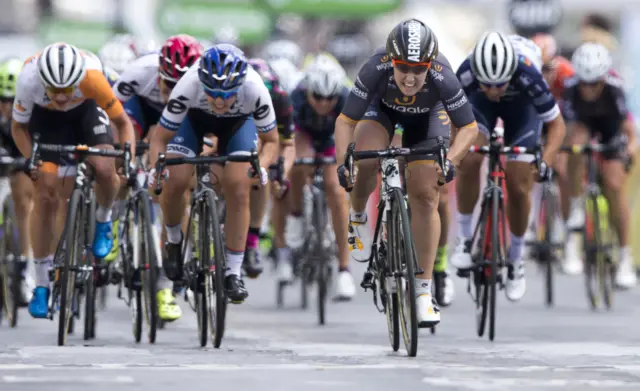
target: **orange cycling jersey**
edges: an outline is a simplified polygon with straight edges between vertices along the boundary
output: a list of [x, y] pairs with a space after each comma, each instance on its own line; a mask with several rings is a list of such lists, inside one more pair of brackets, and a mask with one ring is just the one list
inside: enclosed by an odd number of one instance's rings
[[58, 111], [68, 111], [78, 106], [88, 99], [93, 99], [99, 107], [103, 109], [111, 119], [121, 116], [125, 112], [122, 104], [116, 97], [108, 81], [102, 71], [102, 65], [95, 55], [88, 53], [82, 53], [85, 58], [86, 74], [74, 91], [71, 96], [70, 102], [63, 108], [55, 106], [45, 92], [45, 88], [38, 74], [37, 63], [38, 55], [33, 56], [27, 61], [18, 79], [16, 95], [14, 106], [13, 118], [18, 122], [25, 123], [29, 122], [34, 105]]
[[570, 79], [575, 73], [572, 65], [570, 61], [565, 58], [561, 56], [554, 57], [553, 63], [552, 78], [551, 76], [550, 90], [556, 100], [561, 100], [564, 94], [566, 80]]

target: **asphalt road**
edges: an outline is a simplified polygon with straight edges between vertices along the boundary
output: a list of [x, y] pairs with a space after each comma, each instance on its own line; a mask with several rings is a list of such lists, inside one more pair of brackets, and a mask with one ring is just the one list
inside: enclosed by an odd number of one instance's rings
[[[156, 345], [133, 342], [128, 308], [113, 295], [109, 299], [107, 311], [100, 313], [96, 340], [85, 344], [79, 327], [66, 348], [56, 346], [57, 322], [31, 319], [24, 310], [17, 329], [8, 329], [6, 324], [0, 325], [0, 391], [47, 389], [51, 391], [77, 389], [110, 390], [116, 387], [120, 390], [174, 390], [181, 386], [190, 390], [233, 389], [245, 391], [285, 390], [381, 390], [418, 389], [441, 390], [539, 390], [640, 389], [640, 292], [627, 292], [617, 295], [614, 311], [595, 313], [588, 309], [581, 278], [561, 276], [557, 281], [557, 307], [549, 309], [543, 305], [542, 281], [535, 267], [529, 267], [528, 293], [520, 303], [512, 304], [500, 294], [496, 342], [476, 337], [472, 303], [461, 280], [456, 281], [458, 295], [453, 306], [445, 309], [435, 335], [422, 329], [417, 359], [407, 358], [402, 343], [399, 353], [393, 353], [388, 345], [385, 318], [374, 310], [370, 294], [359, 291], [356, 300], [350, 303], [331, 303], [328, 310], [328, 324], [323, 327], [317, 325], [314, 305], [305, 312], [299, 309], [298, 289], [295, 285], [288, 293], [286, 309], [275, 308], [275, 283], [269, 270], [258, 280], [248, 282], [250, 296], [246, 303], [229, 309], [226, 335], [221, 349], [197, 347], [195, 314], [180, 300], [185, 316], [160, 331]], [[359, 281], [362, 268], [357, 266], [354, 271]]]

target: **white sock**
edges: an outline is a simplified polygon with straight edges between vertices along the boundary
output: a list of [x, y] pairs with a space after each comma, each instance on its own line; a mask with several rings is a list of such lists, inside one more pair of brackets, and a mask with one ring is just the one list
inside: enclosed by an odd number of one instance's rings
[[172, 244], [179, 244], [182, 238], [181, 224], [176, 224], [178, 225], [170, 226], [166, 225], [165, 228], [166, 228], [167, 236], [167, 241]]
[[416, 284], [416, 293], [419, 297], [419, 295], [428, 294], [432, 294], [432, 280], [430, 279], [421, 279], [415, 278]]
[[632, 251], [630, 246], [624, 246], [626, 247], [621, 247], [619, 251], [620, 255], [620, 259], [623, 260], [626, 258], [630, 258], [632, 254]]
[[53, 257], [52, 255], [42, 258], [38, 258], [34, 259], [35, 269], [35, 277], [36, 286], [49, 287], [50, 282], [49, 275], [49, 270], [51, 266]]
[[462, 237], [469, 239], [473, 237], [473, 214], [462, 214], [459, 212], [457, 212], [457, 218], [459, 226], [459, 232]]
[[290, 261], [291, 250], [287, 247], [283, 247], [285, 248], [280, 248], [276, 249], [276, 253], [277, 261], [279, 262]]
[[173, 282], [166, 277], [163, 269], [160, 269], [160, 272], [157, 281], [157, 291], [160, 291], [166, 289], [172, 289], [173, 287]]
[[571, 211], [582, 208], [583, 204], [583, 200], [582, 197], [571, 197], [570, 200], [570, 209]]
[[98, 205], [96, 211], [96, 221], [101, 223], [105, 223], [111, 221], [112, 212], [112, 208], [110, 207], [106, 208], [100, 205]]
[[355, 222], [364, 223], [367, 221], [367, 213], [365, 212], [357, 212], [352, 209], [350, 209], [350, 220]]
[[236, 252], [226, 249], [227, 261], [227, 275], [234, 275], [241, 276], [241, 269], [243, 261], [244, 256], [244, 252]]
[[524, 251], [524, 246], [525, 242], [523, 236], [515, 236], [512, 232], [510, 235], [510, 247], [508, 253], [508, 260], [510, 263], [517, 262], [521, 261]]

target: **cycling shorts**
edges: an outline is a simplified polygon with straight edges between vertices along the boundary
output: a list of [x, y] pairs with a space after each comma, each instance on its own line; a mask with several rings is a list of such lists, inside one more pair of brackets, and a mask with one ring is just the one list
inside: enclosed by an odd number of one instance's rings
[[130, 118], [139, 139], [144, 139], [147, 135], [151, 127], [158, 123], [163, 112], [154, 108], [143, 98], [136, 95], [123, 104], [124, 108]]

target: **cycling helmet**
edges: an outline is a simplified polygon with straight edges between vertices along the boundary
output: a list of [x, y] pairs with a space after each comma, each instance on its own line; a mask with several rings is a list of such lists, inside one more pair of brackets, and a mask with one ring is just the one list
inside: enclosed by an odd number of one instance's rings
[[231, 26], [227, 25], [228, 26], [224, 26], [218, 30], [213, 38], [214, 44], [230, 44], [236, 46], [239, 44], [239, 37], [236, 29]]
[[290, 92], [295, 88], [302, 77], [302, 74], [298, 70], [295, 65], [288, 60], [283, 58], [272, 60], [267, 62], [269, 66], [275, 75], [278, 79], [280, 84], [285, 91]]
[[389, 33], [386, 43], [386, 51], [390, 58], [394, 60], [410, 63], [422, 63], [431, 61], [436, 58], [439, 52], [437, 38], [432, 30], [422, 22], [416, 19], [408, 19], [395, 26], [393, 30]]
[[606, 76], [609, 72], [612, 66], [612, 58], [607, 48], [601, 44], [593, 43], [584, 43], [577, 48], [572, 57], [572, 62], [576, 75], [580, 81], [589, 82], [594, 82]]
[[334, 96], [338, 95], [344, 86], [346, 74], [343, 68], [326, 56], [318, 56], [309, 67], [305, 74], [308, 89], [313, 93], [326, 97]]
[[124, 43], [114, 42], [108, 42], [98, 51], [98, 56], [103, 65], [112, 69], [119, 73], [123, 72], [128, 64], [137, 58], [136, 54], [130, 46]]
[[18, 77], [23, 66], [23, 61], [16, 58], [12, 58], [5, 61], [0, 64], [0, 98], [14, 98], [16, 94], [16, 86]]
[[163, 45], [160, 51], [159, 60], [159, 66], [160, 76], [164, 79], [176, 82], [184, 75], [191, 65], [192, 65], [199, 59], [203, 52], [201, 44], [194, 38], [188, 35], [183, 34], [170, 37]]
[[292, 63], [296, 67], [300, 66], [302, 61], [303, 55], [302, 51], [299, 45], [290, 40], [283, 39], [270, 42], [264, 48], [262, 55], [262, 57], [268, 61], [272, 61], [280, 59], [285, 59]]
[[37, 62], [38, 72], [41, 79], [45, 86], [56, 88], [66, 88], [78, 85], [86, 73], [85, 60], [79, 49], [72, 45], [64, 43], [55, 43], [46, 47], [40, 55]]
[[509, 82], [516, 70], [518, 62], [518, 57], [511, 41], [503, 34], [499, 32], [486, 32], [476, 44], [471, 55], [471, 67], [474, 74], [479, 82], [489, 84], [501, 84]]
[[199, 63], [198, 76], [204, 88], [208, 90], [216, 90], [229, 91], [238, 89], [243, 83], [248, 72], [248, 62], [243, 52], [235, 46], [226, 44], [219, 44], [207, 50], [202, 56]]

